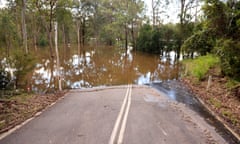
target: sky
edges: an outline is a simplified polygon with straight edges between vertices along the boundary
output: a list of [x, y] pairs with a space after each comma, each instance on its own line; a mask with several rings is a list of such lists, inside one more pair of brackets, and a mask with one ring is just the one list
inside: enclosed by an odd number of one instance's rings
[[[170, 22], [175, 23], [179, 21], [177, 17], [178, 12], [177, 11], [177, 5], [178, 4], [174, 3], [174, 1], [171, 1], [171, 3], [168, 7], [166, 11], [166, 14], [164, 14], [169, 16], [165, 16], [163, 15], [161, 16], [163, 20], [163, 23], [168, 23]], [[145, 3], [147, 8], [147, 16], [151, 17], [152, 13], [151, 6], [152, 0], [144, 0]], [[6, 1], [4, 0], [0, 0], [0, 8], [1, 8], [5, 5]]]
[[[179, 9], [176, 3], [176, 2], [170, 0], [170, 3], [166, 9], [165, 8], [166, 13], [162, 15], [161, 14], [161, 19], [163, 19], [163, 23], [166, 23], [164, 24], [168, 23], [173, 22], [171, 23], [176, 23], [179, 21], [178, 17], [178, 12], [179, 14], [178, 9]], [[147, 14], [150, 18], [152, 15], [152, 0], [144, 0], [145, 3], [147, 7]]]
[[0, 0], [0, 8], [2, 8], [5, 4], [6, 1], [4, 0]]

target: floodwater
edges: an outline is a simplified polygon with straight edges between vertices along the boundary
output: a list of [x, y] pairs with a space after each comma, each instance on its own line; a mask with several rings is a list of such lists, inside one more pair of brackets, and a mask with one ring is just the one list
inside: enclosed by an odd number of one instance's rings
[[[121, 85], [131, 83], [140, 85], [149, 83], [154, 82], [160, 82], [160, 81], [177, 79], [179, 74], [179, 65], [177, 61], [175, 61], [175, 53], [171, 52], [162, 56], [143, 53], [123, 49], [116, 47], [91, 47], [85, 48], [81, 50], [80, 54], [74, 52], [75, 47], [71, 47], [66, 51], [60, 53], [61, 76], [62, 82], [64, 88], [69, 88], [73, 89], [78, 88], [87, 88], [91, 87], [102, 86]], [[51, 70], [51, 65], [50, 61], [47, 57], [43, 57], [37, 64], [32, 77], [32, 90], [39, 92], [43, 91], [47, 87], [57, 87], [56, 83], [51, 83], [51, 76], [56, 76], [55, 65]]]

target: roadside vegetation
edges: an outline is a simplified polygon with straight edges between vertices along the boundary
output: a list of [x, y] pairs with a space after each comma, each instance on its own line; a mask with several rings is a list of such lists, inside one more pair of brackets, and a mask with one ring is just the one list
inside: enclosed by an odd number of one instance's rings
[[191, 60], [193, 59], [187, 59], [182, 62], [183, 63], [183, 67], [184, 71], [183, 76], [188, 77], [188, 76], [193, 78], [195, 82], [199, 82], [200, 81], [209, 78], [207, 77], [206, 77], [209, 70], [213, 68], [219, 68], [220, 64], [220, 61], [218, 57], [213, 55], [210, 55], [209, 53], [209, 55], [197, 57], [198, 58]]
[[209, 108], [213, 111], [230, 127], [240, 136], [240, 111], [239, 107], [240, 103], [240, 55], [240, 48], [239, 41], [240, 37], [239, 33], [240, 9], [240, 1], [227, 1], [225, 2], [217, 0], [211, 1], [206, 0], [202, 8], [205, 16], [201, 23], [201, 27], [185, 40], [182, 46], [182, 51], [187, 51], [192, 53], [197, 52], [200, 56], [194, 59], [184, 60], [183, 63], [184, 67], [183, 74], [183, 82], [188, 85], [196, 95], [206, 103]]
[[218, 57], [210, 55], [202, 56], [197, 58], [193, 60], [183, 60], [184, 69], [182, 73], [183, 77], [182, 76], [182, 81], [191, 89], [193, 93], [205, 103], [207, 107], [211, 109], [215, 114], [223, 120], [225, 124], [235, 131], [239, 136], [240, 132], [240, 113], [239, 109], [240, 101], [240, 89], [239, 91], [240, 82], [228, 76], [224, 76], [221, 70], [220, 61]]
[[0, 97], [0, 133], [6, 132], [7, 131], [15, 126], [20, 124], [27, 119], [33, 117], [36, 113], [41, 111], [54, 102], [64, 95], [64, 93], [49, 94], [41, 95], [31, 94], [33, 93], [14, 92], [16, 93], [10, 93], [13, 95], [11, 96]]

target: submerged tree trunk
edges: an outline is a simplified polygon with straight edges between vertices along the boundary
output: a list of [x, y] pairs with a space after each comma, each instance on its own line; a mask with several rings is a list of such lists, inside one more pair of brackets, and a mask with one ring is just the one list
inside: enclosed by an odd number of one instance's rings
[[56, 59], [57, 64], [56, 65], [56, 76], [58, 83], [58, 87], [59, 91], [62, 91], [61, 79], [60, 72], [60, 62], [59, 58], [58, 43], [58, 38], [57, 40], [58, 34], [58, 33], [57, 29], [58, 31], [57, 27], [57, 25], [58, 27], [57, 22], [55, 22], [55, 28], [54, 26], [55, 32], [55, 45]]
[[125, 48], [127, 52], [128, 46], [128, 36], [127, 23], [125, 25]]
[[77, 22], [77, 41], [78, 45], [77, 43], [78, 49], [78, 53], [80, 56], [81, 46], [80, 33], [81, 29], [80, 26], [81, 28], [80, 23], [81, 22]]
[[62, 31], [63, 37], [62, 41], [63, 39], [63, 44], [65, 52], [66, 52], [67, 45], [66, 38], [65, 27], [66, 26], [62, 25]]
[[135, 51], [136, 47], [136, 41], [134, 33], [134, 21], [132, 19], [131, 26], [131, 30], [132, 40], [133, 48]]
[[81, 42], [82, 46], [85, 46], [85, 32], [86, 22], [84, 21], [86, 21], [84, 17], [83, 20], [81, 31], [81, 37], [82, 41]]

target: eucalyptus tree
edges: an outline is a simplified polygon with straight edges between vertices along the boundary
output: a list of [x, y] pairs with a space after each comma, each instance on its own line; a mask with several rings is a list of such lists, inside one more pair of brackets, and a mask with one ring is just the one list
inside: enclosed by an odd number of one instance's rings
[[192, 21], [194, 17], [194, 12], [193, 14], [194, 8], [196, 8], [198, 5], [198, 1], [196, 0], [178, 0], [178, 4], [180, 5], [180, 12], [178, 16], [179, 16], [179, 27], [181, 35], [179, 38], [181, 38], [178, 41], [178, 45], [176, 49], [178, 59], [180, 56], [181, 46], [186, 39], [192, 34], [192, 29], [193, 29], [192, 25]]
[[28, 54], [28, 50], [27, 35], [26, 20], [26, 0], [22, 0], [22, 2], [21, 0], [22, 4], [21, 16], [22, 22], [22, 33], [23, 37], [22, 35], [23, 39], [23, 46], [25, 50], [25, 53]]
[[77, 39], [78, 47], [78, 51], [80, 54], [80, 49], [85, 45], [86, 39], [87, 24], [90, 19], [94, 14], [94, 1], [90, 0], [75, 0], [76, 1], [73, 1], [72, 11], [74, 22], [76, 23]]
[[70, 34], [72, 27], [73, 23], [73, 19], [71, 10], [72, 6], [72, 2], [69, 0], [59, 0], [57, 4], [56, 13], [56, 22], [57, 20], [59, 27], [59, 31], [60, 29], [61, 33], [59, 33], [59, 37], [63, 38], [62, 39], [62, 41], [65, 51], [69, 42], [70, 44]]
[[1, 45], [0, 49], [3, 50], [5, 47], [5, 53], [3, 52], [1, 52], [1, 56], [2, 55], [9, 57], [11, 49], [14, 50], [14, 46], [15, 47], [18, 45], [20, 37], [19, 36], [17, 33], [16, 24], [13, 17], [14, 17], [8, 9], [1, 9], [0, 12], [0, 40], [1, 38], [0, 45]]
[[102, 13], [103, 13], [105, 17], [104, 16], [105, 21], [106, 21], [104, 26], [103, 26], [106, 33], [110, 33], [112, 37], [109, 37], [110, 43], [111, 45], [116, 39], [118, 42], [122, 42], [122, 44], [126, 49], [129, 44], [129, 40], [133, 46], [134, 48], [136, 44], [136, 38], [138, 30], [142, 22], [143, 16], [144, 3], [140, 0], [126, 0], [122, 1], [112, 0], [114, 1], [105, 0], [103, 4]]
[[142, 24], [142, 22], [144, 18], [143, 12], [144, 8], [144, 3], [140, 0], [131, 0], [129, 6], [129, 12], [130, 26], [131, 42], [134, 49], [136, 49], [136, 41], [138, 34], [138, 32]]
[[169, 0], [153, 0], [151, 1], [152, 17], [152, 22], [153, 26], [157, 26], [157, 25], [161, 24], [161, 14], [166, 13], [166, 10], [168, 9], [166, 9], [169, 4]]
[[53, 22], [56, 21], [56, 16], [57, 4], [58, 0], [33, 0], [40, 14], [43, 18], [46, 23], [45, 27], [46, 27], [48, 35], [49, 44], [50, 52], [50, 56], [52, 60], [54, 59], [53, 46]]
[[25, 16], [26, 6], [22, 0], [21, 1], [13, 0], [7, 0], [7, 4], [6, 8], [9, 12], [8, 15], [11, 15], [11, 18], [13, 22], [14, 22], [16, 26], [14, 27], [17, 29], [16, 33], [17, 35], [21, 40], [19, 44], [19, 46], [23, 46], [25, 53], [27, 53], [28, 52], [27, 47], [27, 40], [26, 29]]

